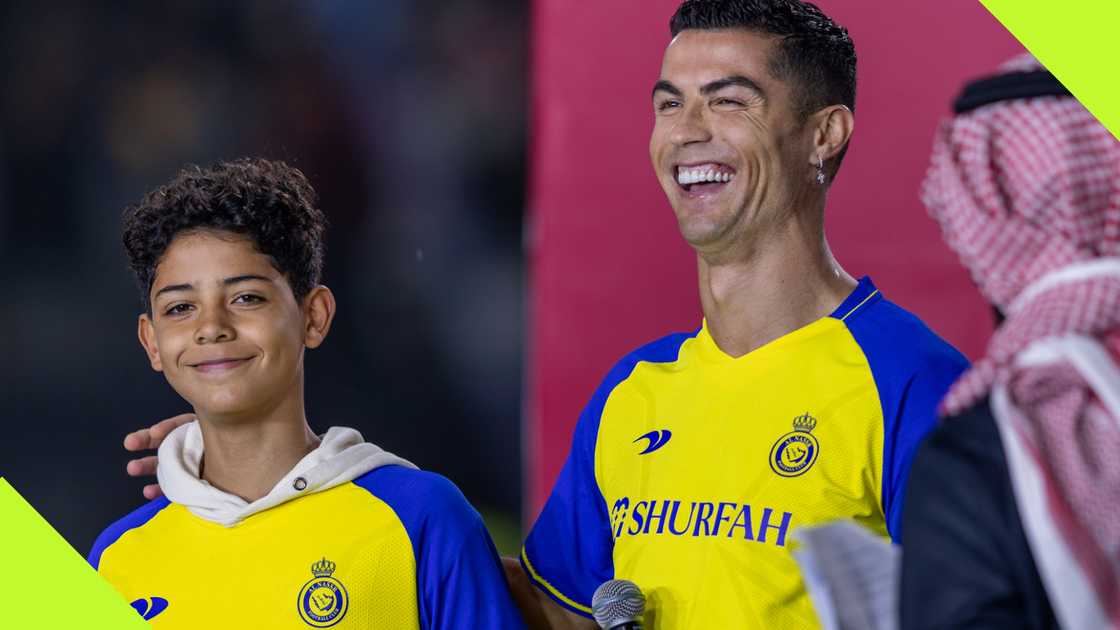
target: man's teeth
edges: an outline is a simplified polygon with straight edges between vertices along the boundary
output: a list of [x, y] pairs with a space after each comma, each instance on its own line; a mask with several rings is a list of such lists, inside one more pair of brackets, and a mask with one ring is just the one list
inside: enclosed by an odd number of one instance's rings
[[697, 183], [720, 182], [729, 182], [734, 178], [734, 174], [719, 171], [710, 167], [684, 168], [682, 167], [678, 169], [677, 177], [679, 185], [688, 185]]

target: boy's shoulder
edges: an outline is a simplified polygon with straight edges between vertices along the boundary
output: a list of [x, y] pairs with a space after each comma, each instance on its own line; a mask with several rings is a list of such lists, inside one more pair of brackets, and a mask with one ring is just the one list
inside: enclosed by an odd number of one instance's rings
[[101, 557], [105, 550], [129, 531], [143, 526], [172, 503], [166, 498], [161, 496], [139, 507], [110, 525], [97, 537], [87, 559], [94, 569], [98, 569]]
[[442, 475], [399, 465], [388, 465], [373, 470], [353, 480], [355, 485], [364, 489], [394, 510], [408, 534], [414, 556], [421, 628], [525, 628], [510, 594], [497, 552], [480, 516], [454, 484]]
[[452, 532], [482, 519], [455, 484], [440, 474], [398, 465], [389, 465], [377, 468], [354, 479], [353, 483], [388, 505], [397, 515], [414, 541], [420, 533]]

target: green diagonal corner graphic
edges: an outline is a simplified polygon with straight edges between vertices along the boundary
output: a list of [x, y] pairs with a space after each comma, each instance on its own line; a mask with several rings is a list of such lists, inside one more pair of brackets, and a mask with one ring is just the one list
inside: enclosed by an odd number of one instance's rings
[[1060, 3], [1047, 0], [980, 0], [981, 4], [1049, 70], [1053, 73], [1094, 116], [1120, 140], [1120, 83], [1115, 80], [1120, 59], [1116, 46], [1116, 28], [1120, 21], [1120, 0], [1070, 0]]
[[78, 628], [93, 630], [142, 630], [150, 627], [108, 583], [96, 573], [74, 549], [18, 493], [5, 479], [0, 478], [0, 522], [3, 526], [0, 542], [0, 556], [4, 565], [0, 573], [0, 627], [42, 630], [71, 630]]

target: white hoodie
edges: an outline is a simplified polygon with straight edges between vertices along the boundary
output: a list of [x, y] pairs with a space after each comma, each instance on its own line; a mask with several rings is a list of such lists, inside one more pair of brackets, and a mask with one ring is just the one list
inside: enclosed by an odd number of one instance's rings
[[250, 503], [239, 497], [216, 488], [200, 478], [200, 466], [204, 449], [201, 429], [196, 421], [176, 428], [164, 441], [158, 451], [157, 479], [168, 500], [182, 505], [198, 517], [230, 528], [251, 515], [271, 508], [293, 499], [340, 485], [381, 466], [396, 465], [417, 468], [413, 464], [365, 441], [357, 430], [343, 427], [331, 427], [321, 438], [321, 445], [302, 458], [264, 497]]

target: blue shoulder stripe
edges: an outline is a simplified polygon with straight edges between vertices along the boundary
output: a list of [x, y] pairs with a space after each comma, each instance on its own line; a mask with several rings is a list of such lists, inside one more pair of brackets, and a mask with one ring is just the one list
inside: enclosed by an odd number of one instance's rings
[[903, 504], [910, 466], [918, 445], [936, 425], [938, 404], [951, 385], [968, 366], [968, 362], [958, 351], [932, 331], [917, 317], [882, 297], [865, 277], [853, 297], [863, 293], [863, 300], [856, 301], [851, 297], [845, 301], [848, 311], [839, 314], [866, 357], [879, 394], [884, 424], [881, 497], [888, 530], [893, 540], [900, 541]]
[[[443, 500], [429, 506], [431, 488], [424, 487], [434, 484], [451, 486], [450, 482], [435, 474], [396, 465], [391, 465], [375, 469], [354, 479], [353, 483], [387, 504], [394, 512], [405, 529], [411, 543], [417, 574], [417, 601], [421, 628], [430, 627], [432, 612], [423, 588], [424, 578], [429, 572], [429, 565], [439, 559], [435, 555], [423, 554], [425, 543], [425, 522], [429, 509], [437, 513], [449, 503], [458, 508], [458, 502]], [[438, 488], [448, 493], [449, 488]]]
[[100, 559], [105, 550], [119, 539], [127, 531], [138, 528], [144, 525], [163, 509], [170, 505], [170, 501], [165, 497], [160, 497], [142, 506], [114, 523], [104, 530], [97, 538], [87, 558], [88, 562], [95, 570], [99, 568]]
[[590, 434], [592, 445], [597, 435], [603, 409], [612, 391], [630, 376], [639, 362], [657, 363], [670, 363], [678, 360], [680, 350], [686, 340], [698, 336], [700, 328], [688, 333], [673, 333], [642, 346], [625, 356], [615, 364], [596, 390], [589, 402], [584, 413], [594, 420], [588, 426], [577, 428]]
[[480, 516], [454, 484], [439, 474], [393, 465], [375, 469], [353, 480], [355, 484], [387, 504], [394, 512], [407, 533], [415, 560], [417, 595], [420, 627], [425, 630], [447, 630], [460, 627], [515, 630], [524, 627], [508, 589], [498, 555]]

